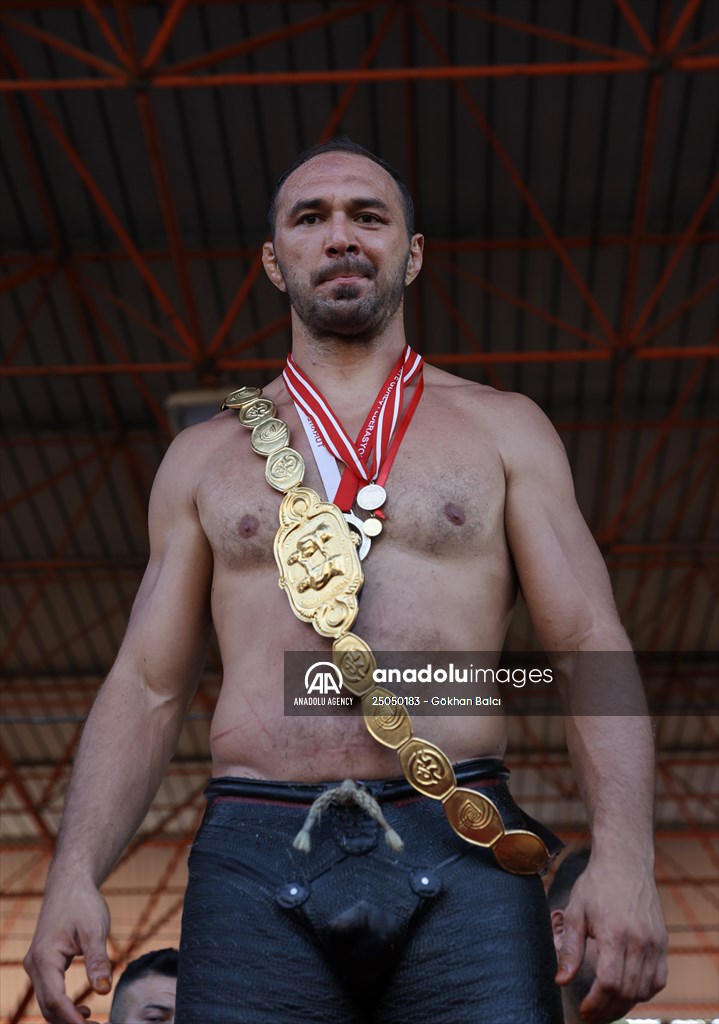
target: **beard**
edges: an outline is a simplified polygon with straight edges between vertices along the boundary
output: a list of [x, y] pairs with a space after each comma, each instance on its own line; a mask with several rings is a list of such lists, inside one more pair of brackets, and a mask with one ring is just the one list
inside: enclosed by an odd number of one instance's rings
[[[310, 288], [304, 288], [280, 265], [291, 306], [314, 338], [333, 336], [369, 340], [377, 336], [399, 308], [404, 294], [406, 273], [410, 255], [409, 248], [406, 256], [386, 280], [380, 278], [374, 265], [363, 257], [347, 256], [337, 259], [329, 266], [310, 275]], [[315, 288], [335, 276], [358, 275], [374, 282], [374, 286], [365, 292], [359, 283], [346, 282], [331, 285], [328, 290], [320, 293]]]

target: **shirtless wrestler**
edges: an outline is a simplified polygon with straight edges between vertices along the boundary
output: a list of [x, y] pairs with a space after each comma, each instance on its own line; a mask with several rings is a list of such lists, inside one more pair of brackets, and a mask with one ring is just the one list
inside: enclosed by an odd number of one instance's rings
[[[84, 955], [89, 982], [97, 993], [109, 991], [108, 912], [99, 888], [140, 823], [167, 767], [200, 675], [212, 621], [220, 644], [225, 677], [210, 730], [214, 777], [206, 816], [191, 853], [178, 978], [177, 1024], [308, 1021], [481, 1024], [559, 1024], [562, 1016], [548, 913], [539, 878], [506, 872], [488, 850], [467, 844], [448, 824], [440, 802], [419, 795], [402, 779], [394, 752], [375, 743], [358, 716], [284, 717], [282, 652], [310, 650], [329, 658], [332, 644], [291, 613], [272, 553], [281, 496], [265, 482], [264, 465], [232, 410], [178, 436], [159, 469], [150, 504], [150, 559], [117, 660], [95, 703], [83, 734], [40, 917], [26, 964], [47, 1021], [81, 1024], [83, 1016], [64, 993], [64, 971], [73, 956]], [[597, 977], [582, 1006], [587, 1022], [612, 1021], [637, 1000], [648, 1000], [665, 982], [665, 934], [653, 879], [653, 746], [641, 689], [630, 655], [620, 679], [586, 671], [581, 652], [629, 650], [600, 555], [577, 508], [563, 446], [541, 412], [530, 401], [424, 366], [424, 391], [388, 477], [385, 529], [369, 551], [356, 631], [375, 650], [499, 651], [520, 586], [562, 691], [570, 756], [590, 817], [593, 856], [567, 907], [558, 981], [564, 985], [580, 967], [587, 936], [598, 944]], [[411, 201], [394, 171], [350, 142], [339, 141], [304, 155], [281, 180], [272, 211], [273, 239], [263, 250], [266, 273], [291, 302], [294, 359], [354, 439], [380, 389], [405, 350], [403, 293], [422, 268], [423, 236], [413, 233]], [[501, 763], [506, 738], [501, 717], [422, 717], [421, 736], [446, 752], [460, 783], [494, 798], [508, 828], [534, 829], [508, 795]], [[325, 497], [323, 482], [284, 378], [265, 388], [306, 464], [304, 484]], [[309, 853], [291, 845], [314, 799], [349, 777], [374, 801], [328, 806], [314, 827]], [[385, 844], [375, 810], [403, 837], [402, 853]], [[597, 688], [625, 714], [595, 715]], [[405, 388], [406, 405], [419, 385], [419, 373]]]

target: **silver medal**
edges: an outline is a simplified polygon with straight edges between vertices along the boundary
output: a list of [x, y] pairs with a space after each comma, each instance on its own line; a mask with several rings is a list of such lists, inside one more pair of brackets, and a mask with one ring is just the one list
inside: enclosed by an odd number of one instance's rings
[[362, 520], [351, 512], [345, 512], [344, 516], [351, 530], [356, 531], [360, 539], [359, 551], [358, 552], [360, 560], [364, 560], [370, 550], [371, 544], [371, 538], [364, 532]]
[[380, 507], [385, 503], [387, 495], [385, 489], [380, 485], [376, 483], [371, 483], [362, 487], [357, 494], [357, 505], [366, 511], [373, 511]]

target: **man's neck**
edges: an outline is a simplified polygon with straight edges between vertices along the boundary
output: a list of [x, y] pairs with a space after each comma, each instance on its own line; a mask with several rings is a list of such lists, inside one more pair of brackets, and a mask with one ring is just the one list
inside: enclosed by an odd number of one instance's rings
[[366, 411], [405, 348], [406, 342], [403, 329], [383, 333], [380, 337], [365, 341], [338, 338], [316, 339], [297, 332], [293, 333], [293, 356], [298, 366], [323, 394], [336, 413], [341, 417], [350, 410]]

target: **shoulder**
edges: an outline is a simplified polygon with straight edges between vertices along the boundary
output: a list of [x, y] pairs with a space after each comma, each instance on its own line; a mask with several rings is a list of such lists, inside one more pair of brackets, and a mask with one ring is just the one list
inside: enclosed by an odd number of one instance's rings
[[505, 463], [510, 464], [539, 449], [553, 451], [563, 455], [564, 447], [549, 419], [536, 403], [521, 393], [498, 390], [487, 385], [461, 378], [430, 366], [427, 370], [425, 381], [435, 413], [442, 408], [472, 430], [480, 432], [483, 438], [490, 439]]
[[179, 494], [194, 498], [209, 469], [222, 458], [222, 454], [237, 436], [237, 415], [228, 410], [217, 414], [210, 419], [186, 428], [174, 437], [166, 451], [156, 474], [153, 492]]

